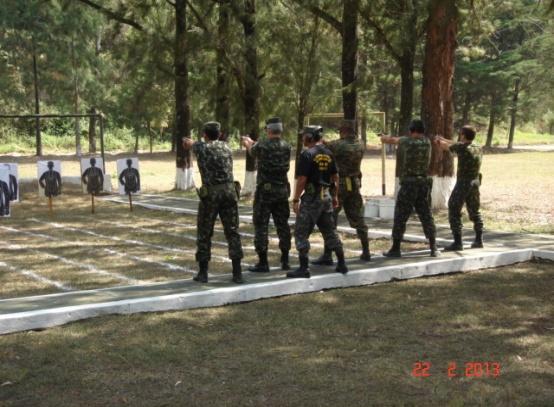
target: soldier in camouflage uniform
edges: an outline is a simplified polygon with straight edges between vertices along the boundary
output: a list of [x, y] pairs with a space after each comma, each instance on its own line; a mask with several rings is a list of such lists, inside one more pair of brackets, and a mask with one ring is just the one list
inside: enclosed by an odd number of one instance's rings
[[303, 143], [307, 149], [302, 152], [299, 159], [296, 185], [294, 195], [293, 208], [296, 213], [295, 236], [296, 247], [299, 253], [300, 266], [297, 270], [287, 273], [287, 278], [310, 278], [308, 256], [310, 247], [309, 238], [316, 224], [323, 237], [327, 248], [334, 250], [338, 260], [336, 271], [343, 274], [348, 273], [341, 241], [337, 233], [333, 213], [333, 209], [338, 206], [337, 188], [338, 176], [335, 159], [330, 151], [322, 142], [323, 129], [319, 126], [308, 126], [303, 129]]
[[473, 248], [483, 248], [482, 236], [483, 232], [483, 223], [480, 211], [480, 192], [481, 176], [480, 171], [482, 160], [482, 148], [473, 143], [476, 133], [474, 129], [470, 126], [464, 126], [461, 130], [458, 143], [440, 137], [436, 140], [441, 149], [450, 151], [457, 154], [458, 158], [457, 175], [456, 183], [449, 200], [448, 205], [448, 213], [450, 226], [454, 237], [454, 242], [445, 248], [446, 251], [456, 251], [463, 250], [462, 233], [462, 209], [465, 202], [471, 222], [473, 222], [475, 234], [475, 239], [471, 246]]
[[256, 143], [248, 137], [243, 137], [242, 141], [249, 154], [258, 160], [257, 183], [253, 208], [253, 221], [255, 228], [255, 248], [259, 258], [259, 263], [248, 269], [252, 272], [269, 272], [269, 268], [267, 256], [268, 248], [268, 226], [271, 215], [278, 233], [281, 256], [281, 267], [284, 271], [289, 269], [289, 253], [291, 245], [291, 234], [288, 222], [290, 215], [289, 199], [290, 189], [287, 175], [290, 167], [291, 146], [281, 138], [283, 127], [281, 119], [276, 117], [269, 119], [266, 123], [267, 139], [260, 140]]
[[410, 125], [410, 135], [406, 137], [399, 137], [381, 136], [381, 142], [389, 144], [398, 144], [403, 152], [403, 159], [402, 172], [400, 176], [400, 188], [396, 202], [392, 234], [393, 244], [390, 250], [383, 254], [387, 257], [401, 257], [400, 246], [406, 228], [406, 224], [414, 208], [423, 226], [424, 233], [428, 240], [432, 257], [437, 257], [439, 253], [436, 244], [436, 230], [432, 213], [430, 196], [432, 184], [432, 179], [427, 175], [431, 156], [431, 141], [424, 135], [425, 130], [422, 120], [414, 120]]
[[225, 142], [218, 140], [220, 136], [220, 125], [216, 122], [209, 122], [204, 125], [204, 141], [193, 142], [191, 138], [183, 138], [183, 149], [192, 150], [196, 157], [202, 181], [202, 187], [197, 191], [200, 198], [197, 219], [197, 246], [196, 259], [199, 264], [199, 271], [193, 280], [204, 283], [208, 281], [208, 264], [211, 258], [211, 242], [215, 220], [219, 216], [224, 228], [224, 232], [228, 245], [229, 256], [232, 261], [233, 269], [233, 276], [232, 281], [239, 284], [243, 282], [242, 277], [241, 261], [243, 254], [240, 236], [238, 232], [239, 221], [238, 212], [238, 201], [239, 189], [234, 181], [232, 152]]
[[[363, 217], [364, 203], [360, 192], [362, 175], [361, 170], [361, 163], [365, 149], [362, 143], [357, 139], [355, 130], [356, 124], [356, 120], [344, 120], [339, 129], [340, 139], [325, 144], [330, 149], [334, 156], [337, 164], [339, 176], [338, 205], [334, 210], [335, 225], [337, 225], [339, 213], [343, 207], [351, 228], [355, 229], [362, 246], [362, 252], [360, 259], [369, 262], [371, 258], [369, 249], [368, 228]], [[319, 265], [333, 265], [332, 251], [325, 247], [323, 255], [311, 263]]]

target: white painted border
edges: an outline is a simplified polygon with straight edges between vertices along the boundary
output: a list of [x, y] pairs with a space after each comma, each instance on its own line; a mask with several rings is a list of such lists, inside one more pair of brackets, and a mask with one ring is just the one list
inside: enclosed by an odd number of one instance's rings
[[57, 326], [70, 322], [102, 315], [177, 310], [218, 306], [286, 295], [313, 292], [328, 289], [368, 285], [390, 281], [394, 279], [409, 279], [418, 277], [504, 266], [532, 260], [535, 256], [542, 258], [554, 258], [554, 251], [536, 251], [532, 249], [519, 249], [500, 253], [485, 253], [451, 259], [436, 259], [410, 264], [399, 264], [372, 269], [355, 270], [345, 275], [334, 273], [314, 276], [310, 279], [283, 279], [267, 282], [219, 288], [202, 291], [108, 302], [56, 308], [0, 315], [0, 334]]

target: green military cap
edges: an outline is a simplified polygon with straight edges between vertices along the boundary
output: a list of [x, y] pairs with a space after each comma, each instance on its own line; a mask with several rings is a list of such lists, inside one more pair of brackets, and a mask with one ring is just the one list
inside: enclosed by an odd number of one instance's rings
[[206, 122], [203, 126], [203, 130], [206, 131], [215, 131], [220, 132], [220, 129], [221, 127], [219, 122], [211, 121], [210, 122]]
[[268, 130], [276, 131], [281, 132], [283, 131], [283, 124], [281, 118], [278, 117], [274, 117], [269, 119], [266, 121], [265, 129]]
[[305, 126], [301, 132], [299, 133], [303, 135], [306, 134], [310, 135], [314, 139], [318, 140], [322, 137], [323, 133], [323, 127], [321, 126], [315, 125], [311, 125], [309, 126]]

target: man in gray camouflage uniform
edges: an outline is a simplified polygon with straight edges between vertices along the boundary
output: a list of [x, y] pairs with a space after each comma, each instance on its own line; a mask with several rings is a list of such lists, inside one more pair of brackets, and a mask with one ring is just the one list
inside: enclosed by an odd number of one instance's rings
[[196, 157], [202, 181], [202, 187], [197, 191], [200, 199], [197, 218], [197, 246], [196, 259], [199, 264], [199, 271], [193, 279], [196, 281], [206, 283], [208, 279], [208, 264], [211, 258], [211, 242], [215, 220], [219, 216], [224, 228], [224, 232], [228, 245], [229, 256], [232, 261], [233, 269], [233, 283], [243, 283], [242, 276], [241, 261], [243, 254], [240, 236], [238, 232], [239, 221], [238, 212], [238, 188], [233, 177], [233, 166], [232, 151], [224, 141], [220, 141], [220, 124], [216, 122], [209, 122], [204, 125], [204, 140], [195, 142], [189, 138], [183, 138], [183, 149], [192, 150]]
[[278, 233], [281, 256], [281, 267], [284, 271], [289, 269], [289, 253], [291, 245], [291, 234], [288, 222], [290, 215], [289, 199], [290, 187], [288, 180], [288, 173], [290, 165], [291, 146], [281, 138], [283, 130], [283, 124], [279, 117], [269, 119], [266, 123], [267, 139], [260, 140], [255, 142], [247, 136], [242, 138], [242, 142], [250, 155], [257, 159], [258, 164], [257, 183], [253, 208], [253, 221], [255, 228], [255, 248], [259, 258], [259, 263], [248, 269], [252, 272], [269, 272], [269, 267], [267, 255], [268, 249], [268, 226], [271, 215]]
[[400, 246], [406, 228], [406, 224], [414, 209], [418, 215], [423, 227], [424, 233], [429, 242], [431, 256], [436, 258], [439, 254], [436, 244], [436, 230], [432, 213], [430, 196], [432, 184], [432, 179], [427, 175], [431, 156], [431, 142], [425, 135], [425, 129], [422, 120], [414, 120], [410, 125], [410, 135], [406, 137], [393, 137], [381, 135], [381, 142], [388, 144], [398, 144], [403, 152], [403, 160], [400, 177], [400, 188], [396, 201], [392, 234], [393, 242], [391, 249], [383, 254], [387, 257], [401, 257]]
[[303, 143], [306, 148], [301, 154], [299, 159], [296, 185], [294, 194], [293, 205], [294, 212], [297, 214], [295, 226], [295, 242], [299, 255], [300, 267], [294, 271], [287, 273], [288, 278], [309, 278], [309, 255], [310, 245], [309, 238], [316, 224], [323, 236], [326, 247], [336, 252], [337, 260], [336, 271], [343, 274], [348, 273], [341, 240], [336, 231], [333, 211], [338, 205], [337, 191], [338, 175], [335, 159], [329, 149], [322, 143], [323, 129], [319, 126], [307, 126], [302, 131]]

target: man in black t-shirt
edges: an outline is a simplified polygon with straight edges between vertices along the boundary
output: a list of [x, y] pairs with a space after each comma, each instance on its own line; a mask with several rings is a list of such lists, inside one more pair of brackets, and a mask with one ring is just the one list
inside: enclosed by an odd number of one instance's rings
[[296, 214], [295, 235], [296, 247], [299, 253], [300, 266], [297, 270], [287, 273], [288, 278], [309, 278], [309, 251], [310, 247], [309, 238], [316, 224], [324, 238], [326, 248], [335, 251], [338, 260], [336, 271], [344, 274], [348, 272], [346, 265], [341, 241], [336, 231], [333, 214], [333, 209], [338, 206], [338, 173], [334, 157], [328, 148], [323, 145], [322, 140], [323, 129], [319, 126], [306, 126], [302, 132], [304, 146], [308, 148], [300, 155], [298, 166], [297, 179], [293, 202], [293, 209]]

